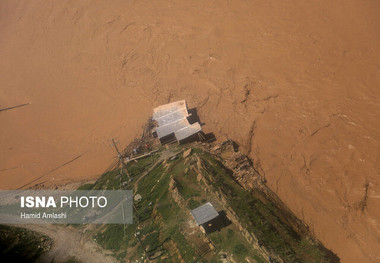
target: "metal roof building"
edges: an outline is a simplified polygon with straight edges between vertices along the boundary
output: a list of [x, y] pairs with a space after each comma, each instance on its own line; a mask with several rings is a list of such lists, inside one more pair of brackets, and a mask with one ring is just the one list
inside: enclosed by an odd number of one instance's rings
[[156, 132], [159, 138], [161, 138], [176, 132], [180, 130], [190, 126], [190, 125], [187, 119], [177, 119], [179, 120], [175, 120], [167, 124], [160, 126], [159, 125], [156, 129]]
[[154, 108], [153, 113], [153, 119], [157, 120], [159, 118], [164, 117], [164, 116], [178, 111], [183, 110], [187, 113], [187, 108], [185, 100], [180, 100], [182, 101], [173, 102], [168, 104], [162, 105], [156, 108]]
[[195, 123], [193, 124], [185, 127], [176, 131], [175, 133], [175, 137], [176, 137], [178, 141], [181, 141], [201, 131], [202, 129], [199, 123]]
[[159, 106], [153, 110], [153, 119], [157, 122], [158, 126], [155, 130], [159, 139], [163, 142], [165, 138], [175, 135], [174, 136], [178, 143], [196, 134], [202, 130], [202, 129], [199, 123], [190, 124], [187, 118], [191, 115], [188, 112], [185, 100], [175, 102]]
[[218, 212], [216, 210], [210, 202], [207, 202], [207, 203], [191, 211], [191, 213], [199, 226], [219, 216]]

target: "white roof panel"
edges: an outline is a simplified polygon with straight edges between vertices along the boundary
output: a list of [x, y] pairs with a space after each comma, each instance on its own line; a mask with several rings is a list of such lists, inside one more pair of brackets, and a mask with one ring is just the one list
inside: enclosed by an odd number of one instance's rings
[[176, 121], [181, 119], [185, 119], [188, 115], [188, 113], [186, 109], [181, 109], [176, 111], [175, 111], [166, 115], [164, 115], [160, 117], [155, 119], [158, 123], [159, 126], [165, 125]]
[[176, 137], [178, 141], [180, 141], [189, 137], [201, 131], [202, 129], [199, 123], [195, 123], [191, 125], [176, 131], [175, 133], [175, 137]]
[[203, 224], [219, 216], [218, 212], [216, 210], [210, 202], [207, 203], [191, 211], [192, 214], [194, 218], [198, 224], [199, 225]]
[[156, 129], [157, 134], [160, 139], [166, 136], [174, 133], [175, 136], [178, 142], [200, 131], [201, 131], [201, 126], [197, 123], [190, 125], [187, 119], [189, 115], [187, 109], [186, 103], [185, 99], [180, 101], [174, 102], [167, 104], [154, 108], [153, 113], [153, 120], [157, 121], [158, 125]]
[[165, 115], [170, 114], [177, 111], [181, 110], [185, 110], [187, 116], [187, 109], [185, 100], [180, 100], [182, 101], [173, 102], [168, 104], [162, 105], [158, 107], [154, 108], [153, 113], [153, 119], [156, 120], [161, 117]]
[[175, 121], [165, 125], [157, 127], [156, 130], [157, 135], [160, 139], [161, 138], [176, 132], [176, 131], [187, 127], [190, 126], [190, 125], [187, 119], [182, 119]]

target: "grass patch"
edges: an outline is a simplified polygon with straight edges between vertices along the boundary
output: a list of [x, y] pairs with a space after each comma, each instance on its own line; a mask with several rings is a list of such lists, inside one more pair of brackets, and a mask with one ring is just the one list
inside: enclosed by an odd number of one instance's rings
[[200, 202], [192, 199], [191, 198], [188, 202], [188, 207], [192, 210], [200, 206]]
[[248, 249], [242, 244], [238, 244], [236, 245], [232, 248], [232, 252], [238, 256], [241, 257], [247, 255], [248, 251]]
[[81, 185], [77, 190], [91, 190], [94, 186], [96, 184], [83, 184], [85, 185]]
[[148, 156], [144, 158], [138, 159], [137, 162], [133, 161], [129, 162], [126, 166], [127, 169], [129, 173], [132, 177], [136, 177], [140, 176], [140, 175], [151, 167], [152, 164], [156, 162], [159, 156], [160, 155], [156, 153], [151, 156]]
[[120, 189], [120, 174], [119, 170], [113, 170], [102, 175], [97, 181], [92, 188], [94, 190], [115, 190]]
[[121, 244], [123, 241], [124, 230], [123, 229], [123, 225], [117, 224], [110, 224], [105, 226], [105, 228], [103, 232], [99, 232], [96, 236], [96, 240], [100, 245], [106, 249], [113, 251], [117, 251], [121, 248]]

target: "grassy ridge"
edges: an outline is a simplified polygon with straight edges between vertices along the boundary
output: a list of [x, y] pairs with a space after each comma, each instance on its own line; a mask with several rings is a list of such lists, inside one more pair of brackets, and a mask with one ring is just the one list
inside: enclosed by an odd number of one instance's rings
[[[137, 189], [136, 194], [142, 195], [142, 202], [135, 203], [134, 210], [135, 224], [129, 225], [125, 228], [121, 225], [106, 225], [97, 230], [95, 234], [95, 240], [105, 248], [114, 252], [116, 257], [120, 259], [127, 257], [129, 260], [140, 259], [142, 254], [158, 262], [178, 262], [181, 258], [186, 262], [218, 262], [219, 252], [224, 251], [237, 262], [244, 262], [247, 257], [260, 262], [265, 262], [258, 252], [249, 244], [234, 224], [229, 225], [215, 232], [211, 233], [206, 237], [200, 232], [198, 227], [190, 226], [194, 221], [188, 211], [208, 201], [220, 208], [220, 201], [215, 193], [222, 192], [227, 198], [229, 205], [238, 216], [249, 232], [253, 233], [259, 240], [260, 244], [268, 248], [287, 262], [329, 262], [325, 254], [309, 239], [296, 231], [279, 217], [280, 212], [276, 206], [267, 200], [263, 200], [262, 195], [248, 192], [233, 180], [231, 171], [211, 155], [199, 149], [194, 149], [192, 153], [199, 157], [204, 167], [202, 171], [204, 177], [208, 179], [213, 189], [212, 193], [202, 190], [202, 182], [197, 181], [197, 174], [193, 168], [196, 167], [196, 157], [188, 161], [180, 155], [173, 159], [158, 163], [159, 153], [152, 157], [148, 157], [128, 164], [127, 167], [132, 179], [129, 187]], [[105, 174], [93, 185], [82, 186], [88, 189], [118, 189], [125, 177], [120, 177], [119, 171], [112, 171]], [[169, 183], [173, 179], [183, 201], [179, 203], [173, 199], [172, 193], [169, 189]], [[211, 242], [214, 249], [207, 250], [206, 242]], [[155, 164], [154, 168], [147, 172]]]
[[212, 180], [215, 191], [221, 191], [226, 195], [230, 206], [245, 224], [249, 232], [254, 233], [259, 240], [261, 244], [273, 250], [283, 258], [287, 262], [329, 262], [328, 258], [318, 246], [308, 238], [301, 235], [293, 230], [287, 223], [282, 221], [279, 216], [281, 213], [276, 206], [268, 201], [264, 203], [257, 193], [244, 191], [232, 178], [231, 172], [227, 169], [217, 160], [209, 154], [204, 152], [200, 154], [208, 172], [206, 175]]

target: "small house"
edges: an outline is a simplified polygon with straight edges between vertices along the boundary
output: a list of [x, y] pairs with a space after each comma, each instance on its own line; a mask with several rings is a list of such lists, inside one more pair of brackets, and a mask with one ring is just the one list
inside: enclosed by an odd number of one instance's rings
[[219, 214], [214, 207], [210, 202], [208, 202], [203, 205], [192, 210], [191, 213], [198, 225], [202, 227], [203, 232], [208, 233], [209, 233], [213, 232], [221, 227], [222, 223]]

